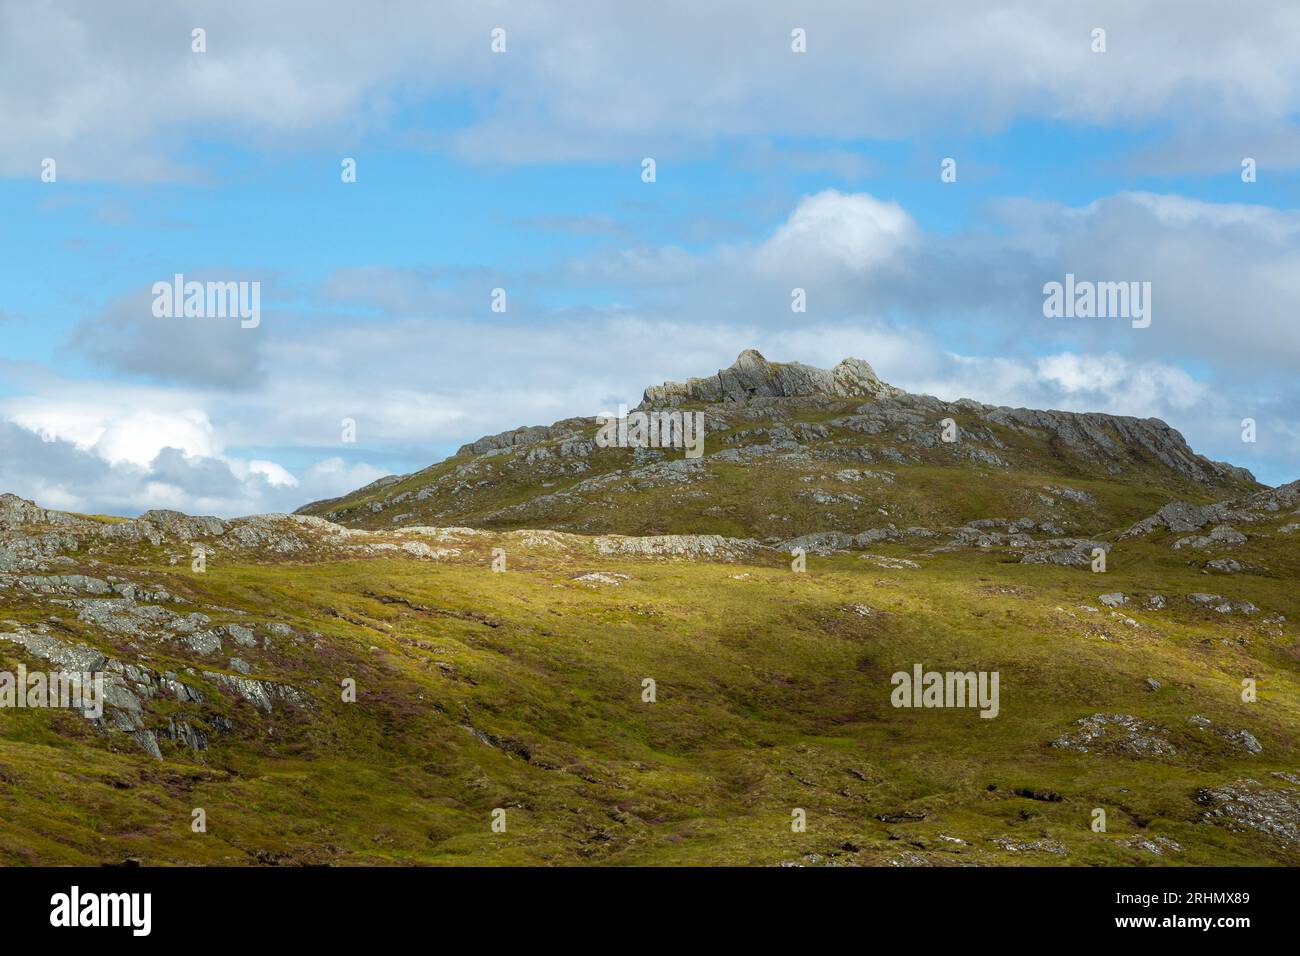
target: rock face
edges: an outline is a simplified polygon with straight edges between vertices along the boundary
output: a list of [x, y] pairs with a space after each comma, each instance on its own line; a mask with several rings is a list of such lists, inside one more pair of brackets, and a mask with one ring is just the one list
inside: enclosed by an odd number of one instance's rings
[[1300, 480], [1245, 496], [1208, 505], [1195, 505], [1182, 501], [1171, 502], [1152, 515], [1132, 525], [1124, 534], [1125, 538], [1147, 535], [1162, 530], [1178, 533], [1196, 532], [1213, 523], [1218, 525], [1209, 535], [1181, 539], [1174, 547], [1186, 546], [1203, 547], [1214, 544], [1229, 545], [1244, 543], [1247, 537], [1224, 522], [1255, 523], [1271, 520], [1287, 510], [1300, 508]]
[[1024, 429], [1035, 429], [1052, 435], [1056, 441], [1072, 450], [1097, 460], [1120, 459], [1130, 450], [1140, 450], [1173, 471], [1199, 481], [1232, 480], [1254, 480], [1249, 471], [1226, 463], [1211, 461], [1195, 453], [1180, 433], [1159, 419], [1141, 419], [1097, 413], [1082, 413], [999, 408], [987, 411], [986, 420]]
[[[310, 696], [284, 682], [243, 675], [260, 672], [281, 652], [274, 646], [297, 641], [292, 629], [278, 622], [217, 623], [212, 616], [241, 613], [221, 606], [200, 605], [153, 580], [136, 580], [150, 562], [188, 570], [193, 547], [219, 560], [264, 560], [306, 554], [364, 555], [400, 546], [305, 516], [264, 515], [230, 521], [169, 511], [147, 511], [137, 519], [105, 522], [43, 508], [8, 493], [0, 496], [0, 604], [23, 608], [33, 621], [0, 620], [0, 655], [19, 649], [55, 669], [103, 674], [105, 710], [89, 724], [105, 734], [126, 734], [147, 755], [162, 760], [167, 740], [191, 751], [207, 750], [212, 734], [257, 733], [240, 701], [263, 715], [309, 708]], [[200, 663], [220, 667], [226, 641], [253, 651], [257, 666], [237, 658], [236, 675], [194, 666]]]
[[[106, 656], [92, 647], [68, 643], [46, 634], [44, 625], [37, 625], [37, 631], [0, 632], [0, 640], [23, 648], [29, 653], [64, 671], [102, 674], [104, 690], [104, 713], [90, 721], [101, 732], [127, 734], [144, 753], [161, 761], [160, 739], [168, 739], [193, 751], [207, 750], [210, 730], [223, 735], [232, 732], [234, 726], [225, 716], [210, 709], [212, 702], [188, 677], [171, 670], [161, 672], [150, 667]], [[269, 713], [274, 702], [284, 701], [299, 707], [308, 707], [308, 699], [294, 688], [278, 683], [206, 671], [203, 675], [225, 690]], [[167, 700], [172, 708], [181, 707], [186, 712], [160, 716], [152, 712], [154, 701]]]
[[881, 381], [868, 363], [860, 359], [846, 358], [831, 370], [817, 368], [798, 363], [771, 363], [755, 349], [747, 349], [741, 353], [733, 365], [708, 378], [692, 378], [684, 383], [669, 382], [645, 389], [641, 408], [694, 402], [715, 403], [743, 402], [756, 398], [785, 398], [821, 395], [839, 398], [870, 398], [901, 395], [903, 391]]

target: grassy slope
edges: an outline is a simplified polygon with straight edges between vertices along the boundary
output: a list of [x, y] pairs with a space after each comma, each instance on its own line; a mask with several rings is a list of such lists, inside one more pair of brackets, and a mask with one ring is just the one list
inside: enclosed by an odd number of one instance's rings
[[[1295, 640], [1253, 618], [1225, 617], [1175, 601], [1163, 612], [1129, 611], [1141, 628], [1077, 609], [1103, 591], [1176, 595], [1209, 589], [1300, 620], [1295, 543], [1263, 533], [1235, 554], [1269, 568], [1269, 573], [1207, 579], [1162, 540], [1119, 543], [1105, 576], [1074, 569], [1013, 564], [979, 552], [924, 557], [890, 545], [873, 550], [920, 559], [922, 570], [882, 570], [852, 555], [809, 559], [809, 573], [795, 574], [776, 556], [745, 565], [621, 560], [512, 546], [506, 575], [488, 571], [490, 537], [449, 561], [371, 560], [211, 565], [203, 576], [176, 569], [147, 547], [119, 555], [122, 567], [190, 597], [322, 634], [317, 644], [242, 652], [258, 674], [290, 680], [316, 700], [314, 713], [259, 717], [243, 704], [226, 704], [241, 730], [200, 757], [172, 748], [161, 765], [142, 757], [125, 738], [95, 736], [77, 716], [5, 711], [0, 723], [0, 862], [111, 862], [131, 855], [153, 863], [335, 862], [344, 863], [773, 863], [814, 853], [876, 864], [916, 852], [935, 862], [1232, 864], [1298, 862], [1260, 835], [1201, 822], [1196, 789], [1297, 767], [1300, 675]], [[996, 669], [1002, 674], [1002, 714], [992, 721], [967, 711], [896, 710], [889, 706], [889, 674], [918, 662], [935, 669]], [[1139, 715], [1168, 725], [1181, 753], [1168, 761], [1065, 753], [1045, 747], [1077, 718], [1099, 711]], [[1191, 713], [1254, 732], [1265, 748], [1259, 756], [1201, 742], [1185, 726]], [[1136, 832], [1169, 836], [1185, 849], [1163, 859], [1118, 844]], [[1059, 840], [1069, 855], [1003, 852], [990, 839]], [[0, 591], [0, 620], [49, 614]], [[592, 569], [629, 575], [621, 587], [590, 587], [572, 578]], [[1261, 701], [1240, 703], [1240, 678], [1260, 677]], [[338, 681], [354, 676], [362, 693], [356, 705], [339, 700]], [[1090, 811], [1108, 808], [1110, 833], [1090, 832]], [[923, 821], [884, 823], [875, 817], [903, 811], [926, 812]], [[192, 807], [207, 809], [209, 833], [189, 832]], [[1059, 803], [1015, 796], [1021, 788], [1057, 790]], [[793, 807], [808, 810], [808, 833], [790, 832]], [[507, 808], [508, 833], [490, 832], [489, 813]], [[658, 681], [658, 703], [640, 702], [643, 677]], [[12, 645], [0, 645], [0, 668], [21, 659]], [[863, 618], [846, 607], [866, 603], [880, 613]], [[153, 652], [152, 666], [187, 664]], [[1153, 694], [1142, 683], [1150, 675], [1165, 685]]]

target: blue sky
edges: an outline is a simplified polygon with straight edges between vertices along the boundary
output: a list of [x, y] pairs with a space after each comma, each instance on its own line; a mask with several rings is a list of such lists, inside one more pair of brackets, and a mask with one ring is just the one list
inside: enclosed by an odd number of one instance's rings
[[[674, 4], [628, 13], [598, 5], [492, 4], [439, 12], [401, 1], [357, 24], [349, 4], [204, 4], [163, 13], [127, 1], [111, 17], [97, 5], [0, 1], [0, 209], [0, 455], [0, 485], [51, 506], [130, 514], [154, 505], [226, 514], [287, 508], [435, 461], [484, 433], [601, 411], [659, 381], [711, 373], [751, 345], [773, 358], [829, 365], [850, 354], [867, 359], [888, 382], [943, 397], [1163, 417], [1204, 454], [1248, 467], [1269, 484], [1300, 478], [1295, 298], [1300, 289], [1298, 70], [1285, 38], [1300, 24], [1285, 4], [1262, 4], [1247, 18], [1204, 4], [1098, 4], [1089, 16], [1055, 3], [925, 4], [914, 19], [848, 4], [759, 4], [682, 16]], [[260, 281], [263, 319], [255, 330], [214, 319], [158, 320], [149, 313], [151, 284], [179, 272], [197, 279]], [[1153, 326], [1139, 331], [1121, 320], [1054, 321], [1043, 318], [1041, 285], [1071, 272], [1099, 281], [1152, 281]], [[807, 289], [809, 312], [791, 314], [789, 289]], [[808, 53], [789, 50], [791, 26], [807, 29]], [[489, 30], [505, 25], [508, 51], [491, 53]], [[357, 183], [340, 182], [342, 158], [357, 160]], [[491, 289], [507, 290], [507, 313], [490, 311]], [[339, 441], [344, 417], [358, 421], [356, 443]], [[57, 182], [40, 181], [42, 158], [58, 161]], [[191, 51], [192, 27], [207, 29], [207, 52]], [[957, 182], [939, 181], [944, 157], [957, 160]], [[1258, 181], [1242, 182], [1240, 161], [1256, 158]], [[1258, 441], [1240, 440], [1244, 417], [1257, 419]], [[1107, 51], [1092, 51], [1091, 29], [1107, 28]], [[656, 159], [656, 182], [641, 181], [642, 158]], [[169, 447], [184, 467], [159, 464]]]

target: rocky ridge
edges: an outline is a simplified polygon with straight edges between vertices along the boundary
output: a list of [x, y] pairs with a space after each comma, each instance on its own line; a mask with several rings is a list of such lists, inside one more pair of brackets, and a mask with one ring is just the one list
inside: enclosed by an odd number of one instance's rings
[[[866, 519], [900, 495], [926, 524], [961, 501], [936, 490], [928, 506], [902, 489], [898, 469], [953, 469], [1009, 498], [1018, 483], [1002, 475], [1058, 477], [1007, 503], [1043, 523], [1064, 525], [1061, 509], [1098, 512], [1102, 506], [1076, 484], [1079, 478], [1169, 485], [1170, 492], [1220, 497], [1260, 488], [1248, 471], [1197, 455], [1178, 432], [1162, 421], [1101, 414], [995, 407], [964, 399], [954, 402], [908, 393], [881, 381], [867, 362], [848, 358], [832, 369], [769, 361], [752, 349], [714, 376], [646, 388], [640, 410], [670, 412], [686, 409], [703, 413], [707, 438], [702, 458], [686, 458], [675, 448], [602, 448], [596, 443], [597, 420], [573, 417], [551, 425], [516, 428], [463, 445], [453, 458], [414, 474], [389, 476], [349, 495], [304, 506], [298, 511], [354, 527], [465, 523], [481, 527], [545, 527], [574, 532], [640, 534], [708, 531], [710, 509], [728, 520], [730, 536], [773, 543], [822, 529], [857, 535], [870, 527]], [[789, 493], [785, 520], [806, 525], [780, 529], [781, 511], [768, 520], [745, 512], [753, 497], [729, 499], [728, 469], [741, 466], [772, 489], [786, 489], [793, 480], [812, 484]], [[646, 509], [619, 505], [653, 497], [664, 520], [631, 523], [628, 516]], [[1094, 534], [1126, 517], [1093, 513], [1082, 530]], [[943, 483], [932, 471], [925, 476], [932, 487]], [[816, 510], [818, 527], [806, 526]]]
[[846, 358], [831, 370], [821, 369], [799, 363], [771, 363], [755, 349], [745, 349], [730, 368], [719, 370], [713, 377], [688, 379], [685, 383], [670, 382], [645, 389], [640, 409], [689, 403], [709, 404], [745, 402], [760, 398], [790, 398], [822, 395], [837, 398], [863, 398], [896, 397], [905, 394], [902, 390], [881, 381], [869, 364], [861, 359]]

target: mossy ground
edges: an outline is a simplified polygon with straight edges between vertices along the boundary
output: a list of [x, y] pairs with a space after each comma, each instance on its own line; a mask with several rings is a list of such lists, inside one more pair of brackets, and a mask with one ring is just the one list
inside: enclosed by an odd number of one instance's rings
[[[162, 764], [143, 756], [124, 736], [95, 734], [74, 714], [30, 711], [0, 713], [0, 862], [95, 863], [134, 857], [152, 864], [771, 864], [809, 857], [880, 865], [910, 853], [937, 864], [1295, 864], [1297, 852], [1262, 834], [1205, 821], [1196, 790], [1300, 768], [1300, 651], [1289, 625], [1263, 624], [1266, 613], [1300, 620], [1295, 546], [1264, 533], [1245, 552], [1268, 571], [1211, 579], [1160, 539], [1121, 542], [1105, 572], [1012, 563], [993, 551], [921, 555], [895, 545], [872, 550], [919, 560], [921, 569], [886, 570], [853, 554], [810, 559], [801, 575], [777, 555], [739, 563], [607, 559], [588, 549], [511, 548], [505, 574], [490, 571], [490, 536], [442, 562], [375, 558], [304, 563], [212, 561], [202, 576], [168, 564], [144, 547], [121, 567], [201, 603], [230, 608], [230, 621], [277, 620], [320, 638], [243, 652], [255, 675], [289, 682], [311, 695], [313, 707], [263, 716], [244, 703], [225, 702], [237, 729], [202, 755], [169, 746]], [[973, 710], [906, 710], [890, 706], [890, 675], [919, 663], [932, 670], [999, 671], [1002, 711], [989, 721]], [[1063, 752], [1047, 743], [1096, 711], [1136, 715], [1169, 727], [1179, 754], [1166, 760]], [[1079, 608], [1109, 591], [1169, 596], [1166, 611], [1122, 610], [1141, 626]], [[1189, 729], [1191, 714], [1254, 733], [1265, 749], [1254, 756]], [[1216, 591], [1264, 609], [1250, 618], [1195, 608], [1182, 598], [1192, 591]], [[1183, 848], [1158, 857], [1120, 842], [1137, 834], [1166, 836]], [[29, 622], [50, 612], [3, 594], [0, 618]], [[1008, 852], [992, 840], [1059, 842], [1067, 853]], [[583, 584], [574, 577], [591, 570], [628, 575], [619, 586]], [[1241, 702], [1242, 677], [1258, 679], [1259, 701]], [[150, 667], [195, 664], [157, 650]], [[1108, 833], [1089, 829], [1095, 807], [1107, 810]], [[792, 809], [806, 810], [807, 832], [791, 832]], [[191, 810], [207, 813], [207, 833], [191, 832]], [[342, 679], [357, 681], [357, 702], [341, 700]], [[506, 809], [506, 833], [491, 830], [493, 809]], [[657, 702], [641, 701], [644, 678], [656, 681]], [[1055, 792], [1059, 801], [1018, 796], [1017, 790]], [[23, 658], [6, 645], [0, 668]], [[97, 638], [109, 653], [128, 650]]]

